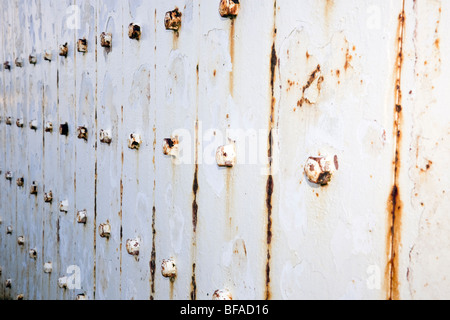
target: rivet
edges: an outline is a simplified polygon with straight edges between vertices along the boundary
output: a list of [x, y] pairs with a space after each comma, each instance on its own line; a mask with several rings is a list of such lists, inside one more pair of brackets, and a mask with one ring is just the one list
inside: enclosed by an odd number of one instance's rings
[[24, 177], [20, 177], [16, 179], [16, 182], [17, 186], [22, 187], [24, 184]]
[[43, 58], [44, 58], [44, 60], [51, 62], [52, 60], [52, 54], [51, 50], [45, 50]]
[[18, 245], [22, 245], [20, 246], [24, 245], [25, 241], [25, 240], [24, 236], [19, 236], [17, 239], [17, 241]]
[[86, 53], [87, 51], [87, 45], [88, 47], [87, 41], [84, 37], [83, 39], [79, 39], [77, 42], [77, 51], [82, 53]]
[[31, 54], [30, 56], [29, 54], [29, 63], [35, 65], [37, 64], [37, 59], [36, 55]]
[[67, 41], [66, 43], [59, 46], [59, 56], [67, 57], [68, 53], [68, 46]]
[[18, 300], [23, 300], [24, 299], [24, 295], [22, 294], [18, 294], [16, 298]]
[[83, 126], [79, 126], [78, 128], [77, 126], [77, 137], [86, 141], [88, 140], [88, 130], [87, 128]]
[[37, 258], [37, 253], [36, 249], [33, 248], [29, 250], [29, 256], [30, 258], [35, 259]]
[[59, 287], [64, 289], [67, 288], [68, 281], [67, 276], [63, 276], [58, 279], [58, 285]]
[[7, 288], [11, 288], [12, 284], [12, 279], [6, 279], [5, 283], [5, 287]]
[[35, 130], [37, 130], [38, 124], [37, 120], [34, 120], [30, 121], [29, 125], [30, 129]]
[[48, 121], [45, 124], [45, 129], [44, 127], [45, 132], [52, 132], [53, 130], [53, 126], [52, 122]]
[[218, 289], [213, 293], [212, 300], [232, 300], [232, 296], [230, 292], [226, 289]]
[[142, 142], [140, 135], [135, 133], [131, 133], [128, 140], [128, 148], [133, 149], [139, 149]]
[[21, 67], [19, 68], [23, 67], [23, 59], [19, 57], [18, 56], [15, 60], [15, 63], [16, 67]]
[[102, 238], [103, 237], [109, 238], [109, 237], [111, 233], [111, 227], [109, 223], [107, 222], [108, 223], [103, 223], [99, 225], [99, 234]]
[[30, 194], [33, 195], [37, 195], [38, 191], [38, 186], [36, 181], [33, 181], [30, 187]]
[[232, 18], [237, 16], [239, 12], [240, 6], [239, 0], [221, 0], [220, 3], [219, 8], [219, 12], [222, 17], [230, 17]]
[[236, 148], [234, 143], [231, 144], [230, 144], [218, 147], [217, 151], [216, 152], [216, 161], [218, 165], [218, 166], [225, 167], [233, 167], [236, 161]]
[[179, 145], [178, 137], [173, 137], [171, 138], [167, 138], [163, 140], [163, 154], [173, 156], [177, 156], [178, 154], [178, 143]]
[[69, 201], [67, 200], [62, 200], [59, 205], [59, 211], [62, 212], [67, 213], [69, 208]]
[[12, 225], [8, 225], [6, 228], [6, 233], [8, 234], [12, 234], [13, 230], [13, 229]]
[[67, 121], [66, 123], [60, 124], [59, 130], [60, 134], [61, 135], [68, 136], [69, 132], [69, 129]]
[[329, 157], [319, 156], [314, 157], [309, 157], [304, 167], [304, 171], [306, 176], [309, 181], [315, 184], [324, 185], [328, 184], [330, 182], [331, 178], [334, 173], [338, 168], [338, 163], [337, 156]]
[[12, 123], [12, 117], [8, 116], [5, 121], [6, 125], [11, 125]]
[[22, 128], [24, 123], [23, 119], [19, 118], [16, 120], [16, 126], [20, 128]]
[[76, 299], [77, 300], [87, 300], [87, 298], [86, 294], [82, 293], [83, 294], [77, 294]]
[[128, 35], [130, 39], [133, 39], [140, 40], [141, 34], [141, 29], [139, 25], [132, 23], [130, 23], [129, 26], [128, 31]]
[[108, 144], [110, 144], [112, 140], [111, 135], [111, 131], [109, 130], [105, 130], [101, 129], [99, 133], [99, 136], [100, 142]]
[[169, 278], [173, 279], [176, 277], [177, 273], [177, 268], [175, 262], [171, 259], [163, 259], [162, 261], [161, 268], [161, 272], [163, 276]]
[[46, 262], [43, 267], [44, 274], [45, 273], [51, 273], [52, 271], [52, 262]]
[[87, 210], [81, 210], [77, 212], [77, 222], [80, 223], [86, 223], [87, 219]]
[[6, 171], [5, 176], [6, 180], [12, 180], [13, 174], [11, 171]]
[[180, 29], [181, 25], [181, 20], [182, 14], [177, 7], [174, 10], [166, 12], [165, 17], [164, 24], [165, 22], [165, 28], [168, 30], [172, 30], [177, 31]]
[[128, 253], [128, 254], [136, 256], [139, 255], [140, 241], [139, 237], [134, 239], [127, 239], [126, 244], [126, 249]]
[[10, 70], [11, 69], [11, 65], [10, 67], [9, 61], [5, 61], [3, 65], [4, 65], [4, 69], [6, 70]]
[[51, 203], [53, 199], [52, 192], [53, 191], [48, 191], [50, 192], [44, 193], [44, 202], [49, 203]]
[[101, 44], [102, 47], [110, 48], [112, 43], [112, 34], [108, 32], [102, 32], [100, 36]]

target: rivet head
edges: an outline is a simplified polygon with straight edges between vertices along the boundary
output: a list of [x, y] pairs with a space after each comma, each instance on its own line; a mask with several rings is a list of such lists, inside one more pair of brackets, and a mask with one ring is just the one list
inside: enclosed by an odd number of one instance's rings
[[81, 210], [77, 212], [77, 222], [80, 223], [84, 223], [82, 224], [86, 223], [87, 219], [87, 210]]
[[23, 67], [23, 59], [19, 57], [15, 59], [15, 63], [16, 67], [21, 67], [19, 68]]
[[20, 246], [24, 245], [25, 241], [25, 240], [24, 236], [19, 236], [17, 239], [17, 241], [18, 245], [22, 245]]
[[51, 203], [53, 199], [52, 192], [53, 191], [49, 191], [49, 192], [44, 193], [44, 202], [49, 203]]
[[58, 285], [59, 287], [64, 289], [67, 288], [68, 280], [67, 276], [63, 276], [58, 279]]
[[59, 205], [59, 209], [61, 213], [62, 212], [67, 213], [69, 208], [69, 201], [67, 200], [62, 200]]
[[88, 44], [86, 39], [84, 38], [77, 40], [77, 51], [81, 53], [86, 53], [87, 51]]
[[176, 157], [178, 154], [178, 143], [179, 145], [178, 137], [173, 137], [171, 138], [167, 138], [163, 140], [163, 153], [166, 155], [168, 155]]
[[53, 130], [53, 126], [52, 122], [48, 121], [45, 124], [45, 129], [44, 127], [45, 132], [52, 132]]
[[139, 255], [140, 241], [139, 237], [134, 239], [127, 239], [126, 244], [126, 249], [128, 253], [128, 254], [136, 256]]
[[44, 60], [51, 62], [52, 60], [52, 54], [51, 50], [45, 50], [44, 54], [43, 56]]
[[33, 248], [29, 250], [29, 256], [30, 258], [35, 259], [37, 258], [37, 253], [36, 249]]
[[5, 283], [5, 287], [7, 288], [11, 288], [12, 286], [12, 279], [6, 279]]
[[175, 263], [174, 260], [170, 259], [166, 259], [162, 260], [161, 268], [161, 272], [164, 277], [171, 278], [175, 278], [177, 274], [177, 268]]
[[24, 184], [24, 177], [20, 177], [16, 179], [16, 182], [17, 186], [22, 187]]
[[8, 225], [6, 228], [6, 233], [8, 234], [12, 234], [13, 230], [13, 229], [12, 225]]
[[309, 157], [304, 167], [304, 171], [307, 178], [310, 182], [315, 184], [322, 185], [327, 185], [331, 181], [331, 177], [338, 168], [338, 163], [337, 156], [330, 157], [320, 156], [313, 157]]
[[62, 124], [61, 123], [59, 129], [60, 135], [68, 136], [69, 132], [69, 130], [68, 123], [66, 122]]
[[99, 133], [99, 136], [100, 142], [107, 144], [110, 144], [112, 140], [111, 133], [111, 131], [109, 130], [105, 130], [101, 129]]
[[134, 23], [130, 23], [129, 26], [128, 31], [128, 35], [130, 39], [140, 40], [141, 34], [141, 30], [140, 26]]
[[141, 144], [142, 144], [142, 140], [139, 134], [135, 133], [131, 133], [128, 140], [128, 148], [133, 149], [139, 149]]
[[20, 128], [22, 128], [24, 124], [24, 122], [22, 118], [18, 118], [16, 121], [16, 126]]
[[165, 17], [164, 23], [167, 30], [172, 30], [177, 31], [180, 29], [181, 25], [181, 20], [182, 14], [177, 7], [174, 10], [166, 12]]
[[68, 46], [67, 41], [66, 43], [59, 46], [59, 56], [67, 57], [68, 53]]
[[219, 6], [219, 12], [222, 17], [230, 17], [232, 18], [237, 16], [239, 12], [240, 6], [239, 0], [221, 0]]
[[82, 139], [86, 141], [88, 140], [88, 130], [87, 128], [83, 126], [79, 126], [77, 129], [77, 135], [78, 139]]
[[46, 262], [43, 267], [44, 274], [45, 273], [51, 273], [52, 271], [52, 262]]
[[236, 161], [236, 148], [234, 143], [226, 145], [222, 146], [221, 146], [217, 149], [216, 154], [216, 161], [218, 165], [218, 166], [225, 167], [231, 167], [235, 165]]
[[31, 120], [29, 124], [30, 129], [35, 130], [37, 130], [38, 125], [38, 121], [35, 119], [33, 120]]
[[24, 295], [22, 294], [18, 294], [16, 298], [18, 300], [23, 300], [24, 299]]
[[77, 300], [87, 300], [87, 298], [86, 294], [82, 293], [83, 294], [77, 294], [76, 299]]
[[103, 237], [109, 238], [109, 237], [111, 233], [111, 227], [109, 223], [107, 222], [108, 223], [103, 223], [99, 225], [99, 234], [102, 238]]
[[6, 170], [5, 175], [6, 180], [12, 180], [13, 174], [11, 171], [7, 171]]
[[12, 117], [8, 116], [7, 116], [5, 121], [6, 125], [11, 125], [12, 123]]
[[221, 289], [217, 290], [213, 293], [212, 300], [232, 300], [232, 296], [230, 292], [226, 289]]
[[3, 65], [5, 70], [10, 70], [11, 68], [9, 61], [5, 61]]
[[33, 181], [30, 187], [30, 194], [33, 195], [37, 195], [38, 191], [38, 186], [36, 182], [34, 181]]
[[101, 46], [106, 48], [110, 48], [112, 43], [112, 34], [108, 32], [102, 32], [100, 36], [101, 44]]
[[36, 65], [37, 61], [37, 59], [36, 55], [31, 54], [30, 56], [29, 54], [29, 63], [35, 65]]

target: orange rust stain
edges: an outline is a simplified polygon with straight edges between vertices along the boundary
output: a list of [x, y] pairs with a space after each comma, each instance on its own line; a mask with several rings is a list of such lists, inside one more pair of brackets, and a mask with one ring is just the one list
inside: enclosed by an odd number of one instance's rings
[[403, 46], [405, 19], [404, 4], [403, 0], [403, 7], [402, 11], [399, 15], [398, 20], [396, 48], [397, 55], [396, 64], [394, 69], [395, 89], [394, 129], [393, 129], [395, 145], [395, 153], [393, 163], [393, 175], [394, 183], [388, 199], [387, 207], [389, 224], [389, 229], [387, 233], [387, 265], [385, 271], [385, 277], [387, 293], [387, 298], [391, 300], [396, 300], [400, 299], [399, 288], [399, 253], [401, 242], [402, 208], [402, 203], [400, 197], [398, 182], [400, 167], [401, 134], [402, 116], [402, 101], [401, 82], [403, 55]]
[[346, 60], [344, 66], [345, 71], [347, 71], [348, 68], [351, 67], [350, 61], [351, 62], [353, 57], [352, 56], [351, 54], [350, 56], [349, 50], [347, 47], [346, 54]]

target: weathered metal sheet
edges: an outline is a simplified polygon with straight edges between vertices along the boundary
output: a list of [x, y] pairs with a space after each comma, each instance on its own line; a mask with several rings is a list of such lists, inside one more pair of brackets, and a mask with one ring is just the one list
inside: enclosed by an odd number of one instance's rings
[[[68, 0], [64, 1], [13, 0], [1, 1], [0, 82], [0, 268], [0, 298], [10, 299], [207, 299], [230, 296], [234, 299], [383, 299], [448, 298], [446, 285], [448, 177], [442, 174], [448, 156], [449, 118], [446, 110], [447, 24], [448, 5], [441, 0], [338, 1], [248, 0], [219, 9], [219, 0], [126, 1]], [[52, 202], [43, 198], [51, 190]], [[30, 191], [36, 181], [37, 195]], [[318, 173], [313, 179], [304, 172]]]

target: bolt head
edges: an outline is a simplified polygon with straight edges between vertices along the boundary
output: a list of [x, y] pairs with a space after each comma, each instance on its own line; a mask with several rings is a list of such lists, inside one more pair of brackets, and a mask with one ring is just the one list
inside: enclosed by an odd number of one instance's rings
[[52, 132], [53, 130], [53, 126], [52, 122], [48, 121], [45, 124], [45, 132]]
[[23, 119], [20, 118], [16, 120], [16, 126], [20, 128], [22, 128], [24, 124], [24, 123]]
[[67, 57], [68, 53], [68, 44], [66, 43], [59, 46], [59, 56]]
[[240, 6], [239, 0], [221, 0], [219, 6], [219, 12], [222, 17], [228, 17], [233, 18], [237, 16], [239, 12]]
[[164, 24], [165, 22], [165, 28], [168, 30], [178, 31], [180, 29], [181, 25], [181, 20], [182, 14], [177, 7], [174, 10], [166, 12], [165, 17]]
[[12, 225], [8, 225], [6, 228], [6, 233], [8, 234], [12, 234], [13, 230], [13, 229]]
[[35, 130], [37, 130], [38, 125], [38, 121], [36, 119], [31, 121], [30, 121], [29, 125], [30, 129]]
[[51, 62], [52, 60], [52, 54], [51, 50], [46, 50], [44, 53], [44, 60]]
[[67, 213], [69, 208], [69, 201], [67, 200], [62, 200], [59, 205], [59, 209], [61, 213], [62, 212]]
[[130, 135], [128, 141], [128, 146], [130, 149], [134, 149], [138, 150], [139, 149], [141, 144], [142, 144], [142, 140], [139, 134], [133, 133], [131, 134]]
[[6, 279], [5, 283], [5, 287], [7, 288], [11, 288], [12, 286], [12, 279]]
[[236, 148], [234, 143], [226, 145], [222, 146], [221, 146], [217, 149], [216, 154], [216, 161], [218, 165], [218, 166], [225, 167], [231, 167], [235, 165], [236, 161]]
[[99, 234], [102, 238], [103, 237], [109, 238], [109, 237], [111, 233], [111, 227], [109, 223], [103, 223], [99, 225]]
[[52, 191], [50, 191], [44, 194], [44, 202], [48, 203], [52, 202], [53, 198], [52, 193]]
[[77, 42], [77, 51], [81, 53], [86, 53], [87, 51], [88, 43], [87, 45], [87, 41], [84, 37], [83, 39], [79, 39]]
[[44, 274], [45, 273], [51, 273], [52, 271], [52, 262], [46, 262], [43, 267]]
[[105, 130], [101, 129], [99, 133], [100, 142], [108, 144], [110, 144], [112, 140], [111, 135], [111, 131], [109, 130]]
[[23, 67], [23, 59], [18, 57], [18, 58], [15, 59], [15, 63], [16, 67], [21, 67], [19, 68]]
[[88, 130], [87, 128], [83, 126], [79, 126], [77, 129], [77, 137], [80, 139], [82, 139], [86, 141], [88, 140]]
[[59, 131], [61, 136], [62, 135], [68, 136], [69, 130], [68, 123], [66, 122], [67, 123], [60, 124]]
[[85, 210], [81, 210], [77, 212], [77, 222], [80, 223], [86, 223], [87, 219], [87, 211]]
[[86, 294], [82, 293], [83, 294], [79, 294], [76, 296], [76, 300], [87, 300], [87, 298]]
[[126, 242], [126, 248], [128, 253], [135, 256], [139, 255], [140, 241], [139, 237], [134, 239], [128, 239]]
[[11, 171], [6, 171], [5, 174], [5, 178], [8, 180], [12, 180], [13, 174]]
[[163, 140], [163, 154], [172, 156], [176, 157], [178, 154], [179, 147], [178, 146], [179, 144], [178, 137], [173, 137], [171, 138], [167, 138]]
[[22, 294], [18, 294], [16, 298], [18, 300], [23, 300], [24, 299], [24, 295]]
[[37, 63], [37, 59], [36, 55], [29, 55], [29, 63], [35, 65]]
[[130, 23], [128, 30], [128, 35], [130, 39], [140, 40], [141, 34], [141, 30], [140, 26], [134, 23]]
[[11, 125], [12, 123], [12, 117], [8, 116], [7, 116], [5, 121], [6, 125]]
[[175, 278], [177, 274], [177, 268], [175, 262], [171, 259], [165, 259], [162, 261], [161, 268], [161, 272], [164, 277], [171, 278]]
[[17, 186], [22, 187], [24, 184], [24, 179], [23, 177], [19, 177], [16, 181]]
[[67, 286], [68, 280], [66, 276], [65, 276], [58, 278], [58, 286], [61, 288], [65, 288], [63, 289], [67, 288]]
[[29, 252], [29, 257], [33, 259], [36, 259], [37, 257], [37, 253], [36, 249], [32, 248], [34, 249], [30, 249]]
[[308, 158], [304, 168], [304, 171], [307, 178], [311, 183], [322, 185], [326, 185], [330, 182], [331, 178], [334, 173], [338, 168], [338, 163], [337, 156], [330, 157], [319, 156], [315, 157], [310, 157]]
[[25, 240], [24, 236], [19, 236], [17, 240], [18, 245], [22, 245], [20, 246], [24, 245], [25, 241]]
[[35, 195], [38, 193], [38, 187], [36, 182], [34, 181], [33, 181], [30, 187], [30, 194]]
[[110, 48], [112, 43], [112, 34], [108, 32], [102, 32], [100, 36], [101, 44], [102, 47]]
[[217, 290], [213, 293], [212, 300], [232, 300], [232, 296], [230, 292], [226, 289], [221, 289]]

